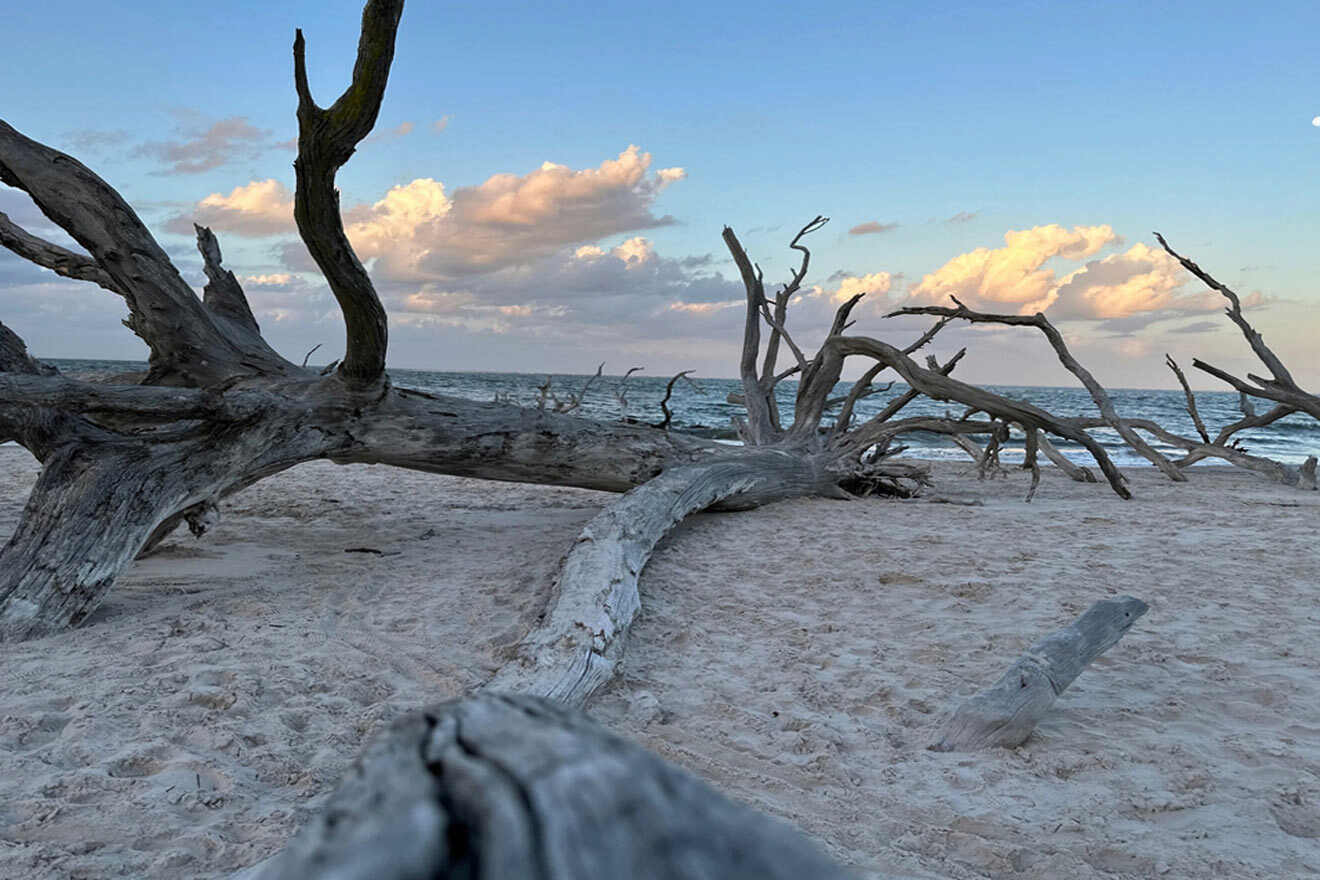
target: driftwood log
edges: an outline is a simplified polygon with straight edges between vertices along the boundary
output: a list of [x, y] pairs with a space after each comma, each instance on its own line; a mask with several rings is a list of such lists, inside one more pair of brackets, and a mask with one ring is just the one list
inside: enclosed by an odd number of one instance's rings
[[396, 721], [369, 744], [323, 810], [278, 856], [235, 876], [234, 880], [424, 880], [428, 878], [479, 878], [483, 880], [606, 880], [827, 880], [851, 876], [790, 827], [731, 801], [690, 775], [552, 701], [526, 696], [489, 693], [436, 706]]
[[993, 685], [975, 695], [957, 709], [945, 729], [940, 742], [930, 748], [936, 751], [969, 751], [997, 746], [1014, 747], [1023, 743], [1050, 709], [1057, 698], [1091, 662], [1118, 642], [1149, 606], [1131, 595], [1096, 602], [1072, 624], [1049, 635], [1035, 644]]

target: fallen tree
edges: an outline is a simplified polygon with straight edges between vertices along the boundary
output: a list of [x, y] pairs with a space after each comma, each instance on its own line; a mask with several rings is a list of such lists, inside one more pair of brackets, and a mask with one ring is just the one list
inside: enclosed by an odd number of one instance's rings
[[[921, 367], [910, 356], [947, 323], [942, 321], [907, 348], [842, 334], [859, 296], [840, 306], [827, 341], [809, 358], [786, 329], [787, 308], [808, 270], [810, 253], [801, 240], [827, 221], [818, 216], [791, 241], [802, 263], [770, 303], [760, 274], [729, 228], [723, 234], [745, 282], [747, 301], [741, 372], [746, 412], [743, 450], [658, 428], [597, 422], [546, 409], [527, 410], [395, 388], [384, 368], [389, 336], [384, 308], [343, 230], [334, 176], [375, 123], [388, 75], [402, 2], [373, 0], [366, 8], [351, 85], [328, 109], [315, 104], [305, 74], [306, 44], [300, 31], [293, 46], [299, 129], [295, 203], [296, 226], [339, 304], [346, 327], [345, 355], [327, 376], [285, 359], [266, 343], [237, 278], [223, 267], [220, 246], [209, 230], [198, 227], [197, 240], [208, 282], [199, 300], [130, 207], [113, 188], [77, 160], [0, 123], [0, 180], [27, 192], [39, 208], [86, 250], [85, 256], [43, 241], [0, 215], [0, 244], [66, 277], [91, 281], [123, 298], [130, 314], [125, 324], [150, 346], [149, 371], [139, 384], [102, 386], [59, 375], [25, 355], [21, 341], [6, 329], [0, 371], [0, 433], [27, 447], [44, 465], [16, 532], [0, 554], [0, 639], [26, 638], [78, 624], [99, 604], [121, 570], [184, 522], [200, 536], [214, 520], [220, 499], [271, 474], [308, 460], [379, 463], [462, 476], [628, 491], [664, 474], [670, 489], [633, 502], [623, 528], [649, 549], [677, 519], [706, 505], [749, 506], [797, 495], [840, 497], [876, 491], [910, 493], [927, 479], [921, 469], [887, 460], [885, 444], [908, 430], [976, 431], [980, 425], [965, 420], [938, 425], [892, 418], [918, 392], [1080, 442], [1092, 451], [1116, 492], [1127, 497], [1119, 475], [1100, 447], [1067, 421], [948, 377], [953, 365]], [[877, 416], [853, 426], [852, 412], [875, 373], [894, 368], [914, 390]], [[832, 395], [847, 356], [869, 357], [876, 364], [843, 400]], [[782, 418], [774, 394], [777, 383], [798, 376], [793, 419]], [[573, 592], [576, 577], [595, 578], [600, 570], [590, 566], [561, 576], [560, 592]], [[845, 413], [825, 432], [826, 411], [843, 403]], [[786, 346], [796, 362], [780, 372], [776, 362]], [[704, 500], [671, 507], [670, 493]]]
[[[912, 357], [963, 311], [945, 309], [927, 332], [905, 347], [847, 333], [859, 295], [839, 306], [826, 338], [813, 355], [799, 345], [788, 328], [788, 310], [809, 269], [811, 255], [803, 240], [828, 221], [815, 217], [789, 243], [802, 256], [786, 285], [767, 297], [763, 275], [729, 227], [722, 234], [747, 294], [740, 373], [745, 418], [738, 425], [744, 446], [735, 448], [670, 430], [669, 412], [658, 426], [606, 423], [573, 416], [580, 394], [563, 403], [545, 386], [540, 407], [524, 409], [396, 388], [387, 374], [388, 328], [384, 307], [344, 232], [334, 177], [374, 125], [387, 81], [403, 0], [369, 0], [351, 84], [328, 108], [316, 105], [306, 77], [306, 44], [299, 31], [293, 50], [299, 122], [295, 216], [297, 228], [340, 306], [346, 326], [345, 354], [332, 372], [318, 372], [284, 358], [266, 342], [239, 282], [224, 266], [219, 243], [207, 228], [196, 228], [207, 284], [200, 300], [129, 206], [112, 187], [73, 157], [26, 137], [0, 120], [0, 181], [21, 189], [86, 251], [79, 254], [36, 237], [0, 214], [0, 245], [65, 277], [92, 282], [123, 298], [130, 314], [125, 324], [150, 347], [149, 370], [136, 384], [95, 384], [68, 377], [29, 356], [21, 339], [0, 324], [0, 438], [19, 441], [43, 466], [14, 535], [0, 552], [0, 639], [29, 638], [78, 624], [100, 603], [120, 572], [184, 522], [199, 537], [213, 524], [222, 498], [300, 462], [375, 463], [462, 476], [627, 492], [589, 524], [564, 560], [546, 618], [490, 684], [580, 707], [614, 672], [638, 603], [636, 580], [659, 538], [690, 513], [715, 506], [736, 510], [798, 495], [845, 498], [877, 492], [912, 494], [929, 480], [922, 468], [893, 460], [895, 440], [912, 431], [935, 431], [960, 440], [989, 466], [1012, 424], [1024, 430], [1035, 488], [1038, 451], [1061, 463], [1049, 434], [1087, 448], [1114, 493], [1130, 497], [1121, 474], [1084, 425], [951, 377], [962, 353], [921, 365]], [[1249, 390], [1294, 411], [1311, 411], [1281, 364]], [[877, 391], [874, 379], [892, 369], [910, 389], [868, 419], [857, 417], [858, 403]], [[962, 417], [898, 417], [920, 395], [965, 406]], [[847, 358], [863, 358], [870, 366], [842, 395], [836, 393]], [[791, 415], [781, 412], [775, 389], [792, 376], [798, 382]], [[1089, 381], [1106, 426], [1122, 425], [1099, 385]], [[537, 705], [483, 697], [477, 707], [505, 705], [535, 716]], [[1215, 452], [1230, 436], [1197, 445], [1180, 465]], [[1074, 466], [1072, 478], [1095, 480], [1089, 470]], [[574, 726], [571, 716], [552, 716], [551, 725]], [[690, 803], [679, 797], [669, 811], [680, 814]], [[990, 436], [984, 450], [968, 438]], [[794, 362], [780, 369], [785, 350]]]

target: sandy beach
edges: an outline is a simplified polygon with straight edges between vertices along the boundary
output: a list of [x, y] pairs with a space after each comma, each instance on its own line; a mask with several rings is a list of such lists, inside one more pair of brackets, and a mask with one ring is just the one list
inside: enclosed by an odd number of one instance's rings
[[[1316, 603], [1320, 494], [1284, 488], [1230, 468], [1196, 467], [1188, 484], [1171, 484], [1151, 468], [1129, 469], [1134, 501], [1047, 469], [1035, 502], [1023, 504], [1027, 475], [978, 482], [972, 465], [940, 463], [927, 496], [911, 501], [792, 500], [747, 513], [695, 515], [662, 543], [641, 579], [643, 610], [631, 633], [623, 674], [588, 706], [593, 717], [758, 809], [792, 822], [862, 877], [995, 878], [1297, 877], [1320, 874], [1320, 616]], [[223, 877], [272, 853], [315, 811], [371, 733], [395, 715], [481, 686], [545, 608], [557, 562], [583, 524], [613, 496], [581, 490], [488, 483], [374, 467], [312, 463], [266, 480], [227, 501], [218, 527], [199, 541], [183, 530], [122, 577], [101, 609], [79, 630], [0, 648], [6, 683], [0, 701], [0, 878]], [[1071, 621], [1094, 600], [1125, 592], [1149, 602], [1150, 611], [1119, 644], [1080, 676], [1022, 748], [962, 754], [928, 751], [959, 701], [993, 680], [1037, 638]], [[0, 446], [0, 538], [11, 534], [38, 465], [22, 448]]]

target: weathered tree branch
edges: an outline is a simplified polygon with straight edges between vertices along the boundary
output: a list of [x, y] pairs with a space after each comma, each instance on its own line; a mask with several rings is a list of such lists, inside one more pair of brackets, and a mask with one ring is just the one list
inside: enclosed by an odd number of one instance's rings
[[669, 469], [615, 501], [587, 524], [563, 563], [556, 587], [557, 596], [543, 624], [520, 643], [517, 657], [498, 672], [486, 687], [549, 697], [569, 706], [582, 706], [591, 694], [611, 678], [622, 655], [624, 634], [641, 605], [637, 590], [638, 578], [656, 544], [672, 527], [692, 513], [722, 502], [744, 509], [791, 496], [835, 494], [836, 478], [812, 460], [764, 450], [734, 460]]
[[331, 880], [411, 880], [424, 877], [496, 880], [578, 880], [582, 878], [647, 878], [651, 880], [839, 880], [850, 876], [792, 829], [725, 798], [691, 775], [595, 725], [579, 713], [531, 696], [485, 693], [401, 717], [369, 744], [323, 811], [280, 855], [239, 875], [235, 880], [281, 880], [310, 877]]
[[[829, 338], [821, 350], [839, 361], [849, 355], [860, 355], [885, 363], [896, 371], [910, 387], [935, 399], [959, 402], [1005, 420], [1019, 424], [1026, 430], [1038, 428], [1073, 441], [1085, 447], [1096, 461], [1116, 494], [1126, 499], [1131, 497], [1122, 477], [1102, 447], [1088, 434], [1071, 421], [1057, 418], [1042, 409], [1027, 403], [1008, 399], [944, 375], [938, 370], [923, 369], [900, 350], [881, 341], [864, 337], [838, 336]], [[858, 439], [846, 438], [835, 448], [845, 455], [858, 445]]]
[[931, 747], [934, 751], [968, 751], [998, 746], [1013, 747], [1024, 743], [1058, 697], [1094, 659], [1115, 645], [1148, 608], [1147, 604], [1129, 595], [1096, 602], [1072, 624], [1051, 634], [1035, 644], [991, 687], [979, 693], [960, 706], [948, 724], [939, 743]]
[[995, 323], [1013, 326], [1033, 326], [1040, 330], [1049, 342], [1062, 365], [1077, 377], [1088, 391], [1110, 427], [1114, 428], [1135, 451], [1154, 464], [1170, 479], [1180, 482], [1186, 480], [1186, 475], [1171, 462], [1148, 444], [1127, 426], [1115, 409], [1107, 392], [1094, 376], [1073, 357], [1061, 335], [1042, 313], [1031, 315], [1004, 315], [980, 313], [972, 310], [954, 298], [957, 308], [932, 306], [903, 308], [888, 315], [931, 314], [966, 320], [973, 323]]
[[305, 66], [305, 41], [299, 29], [294, 42], [295, 85], [299, 100], [297, 115], [299, 123], [298, 156], [295, 161], [296, 185], [294, 213], [299, 233], [339, 303], [346, 324], [346, 350], [338, 371], [349, 383], [360, 387], [377, 383], [384, 374], [388, 338], [386, 314], [368, 275], [352, 248], [343, 228], [334, 176], [375, 125], [394, 52], [394, 42], [403, 7], [403, 0], [369, 0], [364, 8], [360, 40], [351, 85], [327, 110], [317, 106], [311, 94]]
[[744, 284], [747, 302], [745, 310], [743, 343], [739, 363], [740, 377], [743, 387], [743, 400], [747, 415], [745, 441], [750, 445], [769, 445], [780, 438], [782, 432], [778, 427], [777, 407], [772, 388], [767, 392], [757, 371], [757, 359], [760, 348], [761, 303], [765, 300], [762, 274], [753, 264], [732, 229], [726, 226], [723, 230], [722, 237], [734, 260]]
[[1226, 314], [1239, 328], [1253, 351], [1270, 372], [1272, 380], [1248, 374], [1248, 379], [1256, 384], [1252, 385], [1222, 370], [1197, 359], [1193, 361], [1193, 366], [1219, 378], [1243, 393], [1273, 400], [1309, 414], [1320, 420], [1320, 395], [1312, 394], [1300, 388], [1283, 362], [1265, 343], [1262, 336], [1244, 317], [1238, 295], [1230, 288], [1218, 281], [1192, 261], [1174, 251], [1157, 231], [1155, 237], [1167, 253], [1176, 259], [1189, 271], [1209, 287], [1224, 296], [1230, 302]]
[[123, 296], [113, 279], [90, 258], [73, 252], [36, 237], [12, 222], [8, 216], [0, 211], [0, 244], [22, 257], [37, 265], [51, 270], [61, 276], [76, 280], [90, 281], [118, 295]]
[[[8, 373], [49, 376], [58, 374], [57, 369], [34, 358], [29, 354], [23, 340], [4, 324], [0, 322], [0, 374]], [[0, 382], [6, 377], [0, 375]]]
[[226, 319], [253, 335], [256, 339], [260, 339], [260, 329], [244, 293], [233, 273], [222, 266], [222, 257], [218, 241], [209, 228], [194, 224], [198, 249], [203, 258], [204, 268], [208, 281], [204, 289], [203, 303], [214, 313]]
[[1184, 392], [1188, 412], [1193, 421], [1195, 427], [1203, 442], [1207, 444], [1211, 442], [1207, 431], [1198, 411], [1194, 395], [1183, 372], [1173, 358], [1166, 352], [1166, 364], [1174, 373]]
[[1039, 434], [1038, 439], [1039, 448], [1054, 465], [1058, 467], [1071, 479], [1077, 482], [1087, 482], [1094, 483], [1098, 480], [1088, 468], [1077, 465], [1062, 454], [1046, 436]]
[[0, 180], [27, 192], [45, 215], [71, 235], [89, 253], [99, 273], [77, 255], [15, 234], [11, 223], [9, 240], [34, 253], [48, 268], [65, 269], [70, 277], [87, 278], [123, 296], [131, 312], [127, 324], [152, 348], [149, 380], [156, 384], [211, 385], [256, 373], [285, 374], [297, 369], [268, 350], [248, 350], [245, 339], [233, 339], [210, 315], [133, 211], [111, 187], [71, 156], [31, 140], [0, 120]]

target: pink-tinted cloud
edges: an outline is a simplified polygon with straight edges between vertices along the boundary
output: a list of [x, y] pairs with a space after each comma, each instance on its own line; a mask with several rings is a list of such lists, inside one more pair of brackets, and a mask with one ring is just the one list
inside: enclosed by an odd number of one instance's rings
[[293, 216], [293, 193], [283, 184], [273, 178], [260, 181], [256, 181], [234, 188], [229, 194], [213, 193], [204, 198], [191, 210], [171, 217], [165, 224], [166, 231], [187, 235], [193, 235], [193, 222], [208, 227], [218, 233], [222, 232], [245, 237], [264, 237], [296, 232]]
[[548, 162], [526, 175], [498, 174], [475, 187], [459, 187], [449, 195], [441, 183], [425, 178], [391, 189], [381, 201], [347, 211], [347, 232], [363, 259], [375, 258], [374, 272], [386, 278], [415, 281], [448, 279], [536, 261], [566, 246], [596, 241], [602, 237], [664, 225], [673, 220], [653, 214], [650, 207], [660, 191], [686, 175], [681, 168], [666, 168], [649, 175], [651, 156], [632, 145], [615, 159], [603, 161], [599, 167], [579, 170]]
[[362, 144], [381, 143], [389, 143], [400, 139], [410, 134], [415, 129], [415, 124], [410, 121], [404, 121], [394, 128], [376, 131], [363, 140]]
[[898, 228], [900, 224], [896, 223], [884, 223], [876, 221], [868, 221], [851, 227], [847, 233], [852, 236], [874, 234], [882, 234]]
[[[1127, 251], [1092, 261], [1064, 278], [1055, 290], [1048, 314], [1056, 319], [1121, 319], [1140, 314], [1168, 312], [1186, 314], [1218, 311], [1225, 303], [1219, 294], [1206, 290], [1186, 291], [1182, 289], [1192, 277], [1163, 250], [1138, 242]], [[1244, 307], [1258, 306], [1262, 298], [1258, 293], [1244, 298]]]
[[1109, 225], [1076, 227], [1071, 230], [1052, 224], [1031, 229], [1010, 231], [1005, 234], [1005, 246], [997, 249], [981, 248], [959, 255], [911, 287], [909, 296], [913, 304], [948, 304], [951, 294], [971, 307], [1002, 311], [1006, 307], [1015, 312], [1028, 313], [1044, 310], [1053, 302], [1057, 282], [1055, 272], [1043, 265], [1052, 258], [1075, 260], [1086, 258], [1119, 239]]
[[194, 174], [217, 168], [236, 160], [256, 155], [269, 146], [270, 131], [256, 128], [245, 117], [237, 116], [223, 119], [206, 126], [195, 112], [182, 111], [175, 114], [185, 120], [177, 129], [182, 138], [174, 140], [146, 142], [135, 148], [131, 155], [151, 157], [160, 161], [166, 166], [162, 172], [166, 174]]

